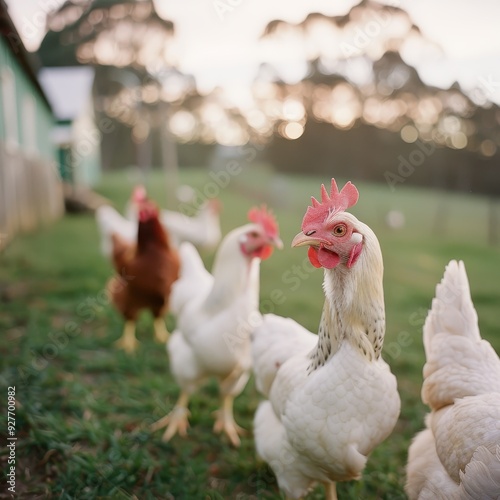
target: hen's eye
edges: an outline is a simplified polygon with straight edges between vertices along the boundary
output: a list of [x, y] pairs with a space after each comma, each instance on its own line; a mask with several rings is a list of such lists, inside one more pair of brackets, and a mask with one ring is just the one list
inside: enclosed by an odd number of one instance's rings
[[253, 238], [257, 238], [259, 235], [259, 233], [255, 231], [253, 231], [249, 233], [249, 236]]
[[347, 231], [347, 226], [346, 228], [345, 224], [337, 224], [333, 229], [333, 233], [334, 235], [339, 237], [345, 235]]

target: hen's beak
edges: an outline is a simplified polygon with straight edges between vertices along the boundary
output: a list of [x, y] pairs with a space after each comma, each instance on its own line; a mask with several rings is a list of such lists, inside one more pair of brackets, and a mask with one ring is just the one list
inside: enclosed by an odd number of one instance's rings
[[318, 246], [319, 242], [316, 238], [310, 236], [306, 236], [303, 232], [301, 232], [296, 235], [292, 241], [291, 246], [292, 247], [297, 247], [309, 245], [312, 246]]

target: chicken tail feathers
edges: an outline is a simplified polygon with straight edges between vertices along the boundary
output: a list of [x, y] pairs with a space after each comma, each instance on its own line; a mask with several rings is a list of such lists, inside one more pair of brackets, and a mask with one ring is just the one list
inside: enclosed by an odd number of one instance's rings
[[432, 303], [432, 307], [427, 317], [424, 328], [424, 345], [428, 356], [434, 337], [441, 332], [466, 337], [472, 340], [481, 340], [477, 315], [471, 299], [469, 284], [463, 261], [452, 260], [446, 267], [443, 278], [436, 288], [436, 295]]
[[492, 391], [492, 386], [500, 385], [493, 380], [499, 374], [500, 366], [498, 357], [489, 343], [481, 339], [476, 312], [472, 302], [468, 280], [463, 262], [453, 260], [447, 266], [442, 281], [436, 286], [436, 294], [424, 326], [424, 344], [426, 356], [426, 363], [423, 370], [424, 380], [422, 391], [422, 400], [434, 410], [453, 403], [456, 398], [477, 395]]
[[418, 434], [410, 447], [408, 457], [406, 491], [410, 499], [439, 498], [468, 500], [497, 498], [500, 485], [500, 429], [497, 425], [500, 413], [500, 360], [491, 345], [481, 338], [477, 317], [471, 298], [468, 280], [463, 262], [451, 261], [446, 268], [443, 279], [436, 287], [436, 294], [424, 326], [424, 341], [426, 360], [423, 372], [422, 401], [430, 407], [431, 411], [426, 419], [426, 430]]

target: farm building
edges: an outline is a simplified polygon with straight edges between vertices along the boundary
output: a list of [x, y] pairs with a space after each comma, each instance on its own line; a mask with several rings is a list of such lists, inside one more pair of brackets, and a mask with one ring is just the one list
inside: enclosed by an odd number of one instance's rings
[[93, 186], [99, 178], [101, 170], [100, 151], [101, 133], [95, 124], [93, 112], [92, 89], [95, 70], [89, 66], [73, 66], [69, 67], [42, 67], [38, 74], [39, 81], [52, 107], [56, 121], [56, 126], [53, 132], [52, 138], [58, 150], [60, 173], [63, 181], [72, 185], [85, 186]]
[[17, 31], [9, 16], [6, 4], [0, 0], [0, 142], [0, 248], [18, 232], [27, 231], [58, 217], [64, 212], [64, 205], [60, 179], [57, 166], [57, 153], [52, 141], [51, 135], [55, 120], [52, 109], [37, 79], [30, 54], [26, 51]]

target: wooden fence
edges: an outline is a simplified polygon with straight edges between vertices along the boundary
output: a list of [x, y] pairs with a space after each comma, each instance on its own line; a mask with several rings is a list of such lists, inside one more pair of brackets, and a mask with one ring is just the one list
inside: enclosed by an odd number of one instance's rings
[[20, 149], [11, 150], [0, 142], [0, 249], [19, 232], [25, 232], [47, 223], [61, 216], [64, 212], [64, 203], [61, 184], [56, 165], [48, 160], [26, 157]]

